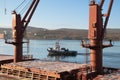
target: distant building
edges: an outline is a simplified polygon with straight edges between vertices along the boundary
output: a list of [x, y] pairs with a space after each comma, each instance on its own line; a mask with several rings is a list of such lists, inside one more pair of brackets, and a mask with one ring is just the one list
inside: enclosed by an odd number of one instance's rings
[[0, 34], [0, 39], [4, 39], [4, 34]]

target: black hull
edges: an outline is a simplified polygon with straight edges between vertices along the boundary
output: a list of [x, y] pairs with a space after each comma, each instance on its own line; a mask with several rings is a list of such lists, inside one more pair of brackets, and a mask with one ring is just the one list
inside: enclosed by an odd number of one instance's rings
[[47, 55], [54, 56], [76, 56], [77, 55], [77, 51], [62, 51], [52, 50], [48, 50], [49, 54]]

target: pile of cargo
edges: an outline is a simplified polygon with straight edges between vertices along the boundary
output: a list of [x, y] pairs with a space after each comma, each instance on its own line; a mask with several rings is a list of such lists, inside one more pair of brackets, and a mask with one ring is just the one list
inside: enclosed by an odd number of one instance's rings
[[120, 80], [120, 70], [117, 70], [119, 71], [109, 74], [107, 74], [100, 78], [100, 80]]
[[1, 73], [15, 76], [23, 78], [35, 79], [40, 80], [57, 80], [59, 79], [68, 80], [68, 78], [73, 78], [70, 80], [74, 80], [72, 79], [76, 77], [73, 75], [77, 75], [77, 72], [78, 74], [80, 68], [86, 65], [82, 64], [75, 63], [63, 62], [59, 62], [55, 61], [53, 62], [49, 61], [37, 60], [33, 60], [31, 61], [26, 61], [15, 63], [10, 63], [1, 65]]
[[10, 65], [14, 65], [21, 66], [27, 68], [35, 68], [48, 71], [59, 72], [57, 73], [65, 71], [69, 71], [73, 69], [77, 69], [81, 67], [83, 64], [72, 63], [66, 62], [57, 62], [45, 61], [35, 60], [33, 61], [29, 61], [19, 62], [15, 64], [13, 63], [8, 64]]
[[118, 70], [109, 74], [100, 75], [95, 78], [95, 80], [120, 80], [120, 70]]

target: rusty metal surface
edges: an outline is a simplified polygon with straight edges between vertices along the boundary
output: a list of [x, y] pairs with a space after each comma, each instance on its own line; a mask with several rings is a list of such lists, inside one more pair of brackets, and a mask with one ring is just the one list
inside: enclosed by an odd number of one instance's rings
[[21, 66], [27, 68], [35, 68], [44, 70], [49, 71], [57, 72], [58, 73], [66, 71], [71, 71], [73, 69], [78, 69], [85, 64], [72, 63], [66, 62], [58, 62], [44, 61], [39, 60], [35, 60], [33, 61], [28, 61], [20, 62], [13, 64], [15, 63], [11, 63], [8, 65], [16, 65]]
[[[48, 77], [50, 78], [54, 78], [54, 80], [57, 80], [58, 78], [62, 78], [62, 80], [76, 80], [76, 76], [74, 76], [78, 74], [79, 75], [78, 73], [80, 68], [85, 66], [85, 64], [70, 63], [66, 62], [55, 62], [45, 61], [35, 60], [33, 61], [27, 61], [15, 63], [12, 63], [1, 65], [1, 72], [3, 73], [7, 73], [9, 75], [15, 75], [23, 77], [25, 76], [26, 77], [35, 78], [39, 78], [39, 74], [40, 76], [43, 75], [45, 76], [43, 77], [47, 76], [50, 76]], [[35, 77], [32, 76], [35, 75]], [[45, 77], [47, 78], [49, 78], [47, 77]]]
[[[23, 77], [38, 78], [40, 77], [37, 75], [43, 75], [45, 76], [43, 77], [48, 76], [54, 78], [54, 80], [60, 79], [63, 80], [79, 80], [81, 77], [81, 75], [83, 79], [81, 80], [85, 80], [86, 76], [87, 76], [88, 80], [89, 79], [95, 75], [93, 73], [95, 72], [91, 72], [90, 65], [82, 64], [75, 63], [61, 62], [55, 62], [45, 61], [35, 60], [33, 61], [26, 61], [22, 62], [14, 63], [5, 64], [1, 66], [1, 72], [3, 73], [7, 73], [9, 75], [15, 75]], [[86, 66], [88, 68], [87, 75], [86, 73]], [[32, 76], [35, 75], [35, 77]], [[47, 78], [49, 77], [45, 77]], [[47, 80], [49, 79], [45, 79]]]
[[5, 43], [14, 45], [14, 63], [22, 61], [23, 51], [23, 41], [24, 33], [33, 15], [40, 0], [33, 0], [30, 6], [26, 11], [25, 15], [22, 17], [20, 14], [16, 13], [15, 9], [12, 13], [12, 35], [13, 41], [11, 42], [5, 41]]
[[34, 69], [30, 68], [26, 68], [21, 66], [13, 65], [5, 64], [1, 66], [1, 73], [6, 74], [9, 76], [10, 75], [12, 75], [18, 77], [25, 78], [29, 78], [29, 80], [32, 80], [30, 79], [35, 80], [33, 79], [40, 80], [48, 80], [52, 79], [55, 80], [61, 77], [60, 76], [58, 73], [42, 70], [33, 68]]
[[21, 16], [14, 11], [12, 13], [12, 34], [14, 49], [14, 62], [22, 61], [22, 43], [23, 45], [22, 41], [23, 37], [22, 28], [23, 24], [21, 22]]
[[41, 70], [37, 68], [28, 68], [17, 65], [6, 64], [1, 66], [1, 71], [3, 74], [7, 73], [8, 75], [12, 75], [20, 77], [28, 78], [28, 80], [32, 80], [30, 79], [35, 80], [33, 79], [39, 80], [43, 79], [48, 80], [105, 80], [114, 79], [119, 80], [120, 78], [120, 71], [117, 69], [104, 67], [105, 72], [107, 72], [107, 75], [106, 73], [103, 75], [98, 75], [96, 78], [95, 72], [92, 72], [88, 73], [90, 72], [87, 73], [82, 71], [85, 71], [85, 65], [82, 67], [80, 68], [83, 69], [84, 67], [84, 70], [79, 70], [81, 69], [77, 70], [79, 69], [74, 69], [69, 72], [65, 71], [60, 73], [49, 71]]
[[[103, 15], [102, 11], [102, 7], [104, 3], [105, 0], [101, 0], [100, 3], [101, 4], [97, 4], [95, 0], [91, 0], [89, 6], [89, 23], [88, 38], [90, 43], [88, 44], [84, 44], [83, 40], [82, 42], [82, 46], [90, 49], [90, 64], [93, 72], [94, 71], [98, 73], [96, 74], [103, 74], [103, 63], [102, 63], [103, 61], [102, 56], [103, 58], [102, 52], [103, 48], [114, 46], [111, 44], [111, 41], [110, 42], [110, 44], [106, 45], [103, 44], [103, 41], [106, 28], [110, 14], [113, 2], [113, 0], [110, 0], [109, 7], [108, 5], [108, 10], [106, 16]], [[104, 17], [106, 18], [103, 18]]]

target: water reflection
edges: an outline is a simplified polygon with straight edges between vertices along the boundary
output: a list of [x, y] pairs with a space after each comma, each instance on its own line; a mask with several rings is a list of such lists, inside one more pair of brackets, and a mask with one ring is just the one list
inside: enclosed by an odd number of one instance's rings
[[74, 58], [78, 55], [71, 55], [67, 56], [63, 55], [52, 55], [48, 54], [47, 57], [51, 60], [57, 61], [61, 61], [61, 59], [69, 58], [70, 57], [74, 57]]

